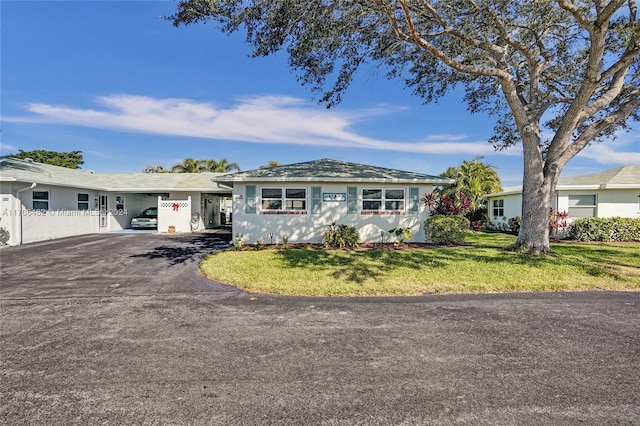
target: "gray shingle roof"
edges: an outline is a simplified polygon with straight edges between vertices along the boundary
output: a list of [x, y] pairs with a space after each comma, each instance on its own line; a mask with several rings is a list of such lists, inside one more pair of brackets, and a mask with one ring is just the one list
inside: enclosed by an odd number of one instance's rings
[[182, 191], [215, 191], [219, 186], [211, 180], [215, 177], [222, 174], [216, 173], [156, 173], [106, 174], [95, 174], [91, 172], [9, 158], [0, 158], [0, 181], [14, 181], [71, 187], [76, 187], [107, 191], [150, 191], [154, 192], [171, 190]]
[[604, 188], [625, 187], [640, 187], [640, 165], [628, 165], [598, 173], [575, 176], [564, 178], [560, 178], [557, 186], [584, 186], [597, 185]]
[[[628, 165], [613, 169], [597, 173], [560, 178], [556, 186], [556, 190], [587, 189], [631, 189], [640, 188], [640, 165]], [[501, 192], [487, 195], [492, 197], [522, 193], [522, 186], [506, 188]]]
[[208, 173], [163, 173], [95, 174], [91, 172], [9, 158], [0, 158], [0, 181], [15, 181], [71, 187], [76, 187], [107, 191], [149, 191], [156, 192], [172, 190], [190, 191], [214, 191], [220, 188], [216, 182], [229, 183], [244, 181], [331, 181], [354, 182], [384, 182], [448, 184], [450, 179], [412, 172], [327, 159], [306, 162], [230, 174]]
[[220, 182], [280, 181], [337, 181], [356, 182], [360, 181], [379, 182], [415, 182], [445, 184], [450, 183], [451, 179], [406, 171], [373, 166], [330, 159], [321, 159], [313, 161], [284, 165], [229, 174], [216, 178], [215, 181]]

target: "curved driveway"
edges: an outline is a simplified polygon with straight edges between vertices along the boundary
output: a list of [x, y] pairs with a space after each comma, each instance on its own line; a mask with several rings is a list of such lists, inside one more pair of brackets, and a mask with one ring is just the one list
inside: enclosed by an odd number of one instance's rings
[[204, 279], [195, 272], [199, 259], [221, 244], [209, 234], [170, 236], [105, 233], [0, 250], [1, 269], [0, 280], [0, 424], [74, 424], [383, 425], [466, 424], [571, 425], [640, 424], [640, 294], [603, 292], [364, 299], [295, 298], [248, 294]]

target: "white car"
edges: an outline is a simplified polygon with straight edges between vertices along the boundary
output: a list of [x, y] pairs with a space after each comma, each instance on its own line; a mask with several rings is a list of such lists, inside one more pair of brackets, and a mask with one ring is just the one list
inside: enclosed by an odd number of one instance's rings
[[157, 207], [151, 207], [146, 209], [141, 213], [133, 218], [132, 217], [131, 224], [131, 229], [157, 229], [158, 223], [158, 211]]

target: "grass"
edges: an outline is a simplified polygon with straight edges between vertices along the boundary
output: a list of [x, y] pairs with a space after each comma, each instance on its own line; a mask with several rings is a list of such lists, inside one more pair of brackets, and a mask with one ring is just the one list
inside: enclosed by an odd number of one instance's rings
[[401, 250], [376, 249], [352, 251], [299, 248], [240, 251], [227, 250], [213, 253], [202, 262], [201, 269], [208, 278], [236, 286], [249, 292], [313, 296], [348, 296], [417, 295], [431, 293], [529, 292], [544, 291], [603, 290], [640, 290], [640, 244], [631, 243], [575, 244], [564, 243], [552, 244], [552, 255], [536, 257], [505, 250], [514, 242], [515, 237], [496, 233], [477, 233], [470, 236], [468, 245], [453, 247], [430, 247]]

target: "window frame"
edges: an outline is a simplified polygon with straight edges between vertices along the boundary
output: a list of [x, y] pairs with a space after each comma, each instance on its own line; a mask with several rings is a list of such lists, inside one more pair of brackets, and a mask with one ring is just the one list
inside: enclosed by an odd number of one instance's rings
[[[51, 202], [50, 194], [50, 190], [33, 190], [32, 193], [32, 210], [50, 210], [50, 200]], [[35, 194], [37, 193], [46, 194], [46, 198], [36, 198]], [[36, 207], [36, 203], [41, 203], [45, 204], [45, 207]]]
[[[308, 213], [309, 207], [308, 197], [309, 195], [309, 191], [307, 187], [295, 186], [265, 186], [260, 188], [260, 198], [259, 203], [260, 209], [260, 213], [279, 213], [304, 214]], [[280, 191], [280, 197], [264, 197], [264, 190]], [[270, 199], [272, 203], [276, 203], [280, 207], [274, 208], [265, 207], [265, 201], [269, 201]], [[295, 196], [289, 191], [303, 191], [303, 197]], [[301, 202], [301, 207], [297, 207], [295, 206]]]
[[[570, 218], [591, 217], [597, 217], [597, 213], [598, 197], [596, 193], [575, 193], [573, 194], [567, 194], [567, 210]], [[586, 197], [584, 196], [593, 197], [594, 205], [572, 205], [571, 200], [572, 197]], [[575, 214], [575, 209], [592, 209], [592, 215], [588, 216], [578, 215]], [[574, 213], [572, 215], [572, 209]]]
[[[81, 210], [81, 211], [85, 210], [89, 210], [89, 194], [87, 193], [77, 193], [77, 210]], [[84, 199], [86, 196], [86, 200]]]
[[115, 210], [119, 212], [124, 212], [126, 209], [126, 197], [123, 195], [116, 195], [115, 198]]
[[492, 200], [492, 209], [493, 217], [505, 217], [504, 210], [504, 198], [500, 198], [502, 199], [496, 199]]
[[[386, 213], [397, 214], [403, 214], [407, 212], [407, 188], [401, 187], [386, 187], [362, 187], [360, 193], [362, 197], [361, 204], [362, 212], [365, 214]], [[402, 198], [387, 198], [387, 191], [402, 191]], [[380, 191], [380, 198], [369, 196], [365, 196], [365, 191]], [[365, 206], [365, 203], [380, 203], [380, 208], [376, 209]], [[389, 204], [394, 202], [399, 202], [402, 207], [400, 208], [389, 208]]]

